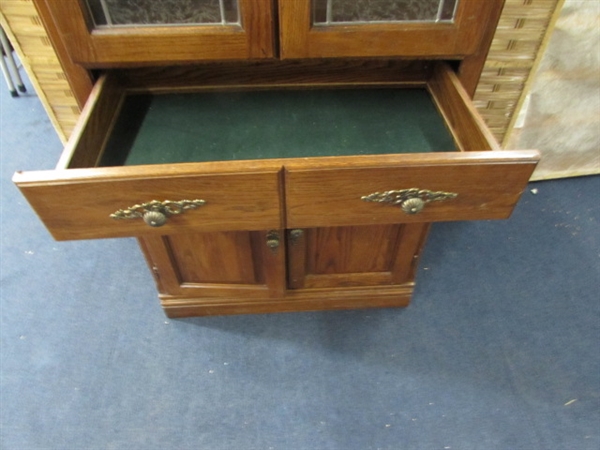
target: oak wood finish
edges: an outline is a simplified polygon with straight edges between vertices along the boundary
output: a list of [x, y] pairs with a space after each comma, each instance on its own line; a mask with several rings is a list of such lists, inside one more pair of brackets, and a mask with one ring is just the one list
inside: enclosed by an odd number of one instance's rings
[[88, 68], [111, 67], [139, 64], [168, 64], [208, 60], [223, 60], [269, 58], [273, 56], [273, 6], [271, 0], [238, 0], [241, 21], [241, 25], [165, 26], [102, 28], [94, 29], [83, 4], [78, 0], [35, 0], [39, 8], [46, 8], [51, 13], [57, 28], [72, 60]]
[[284, 297], [276, 298], [243, 298], [236, 296], [228, 298], [180, 297], [164, 295], [159, 295], [165, 314], [171, 318], [177, 318], [193, 316], [225, 315], [230, 314], [258, 314], [278, 312], [312, 311], [331, 310], [343, 310], [361, 308], [405, 307], [409, 305], [414, 286], [411, 282], [397, 286], [387, 286], [360, 288], [316, 289], [307, 290], [287, 291]]
[[[171, 317], [198, 315], [406, 306], [413, 290], [417, 261], [432, 221], [504, 218], [511, 213], [539, 157], [534, 151], [495, 152], [498, 146], [475, 110], [467, 93], [449, 66], [428, 61], [342, 60], [304, 61], [288, 60], [127, 69], [102, 77], [85, 107], [77, 130], [61, 158], [59, 170], [16, 173], [14, 180], [56, 239], [137, 236], [156, 281], [164, 311]], [[359, 87], [363, 86], [427, 87], [460, 152], [429, 154], [406, 154], [170, 164], [101, 168], [97, 166], [127, 92], [190, 92], [205, 90]], [[320, 45], [314, 29], [300, 36], [302, 57], [342, 56], [359, 48], [360, 56], [396, 56], [404, 43], [392, 47], [387, 39], [402, 33], [417, 39], [400, 56], [415, 56], [460, 58], [478, 51], [477, 39], [491, 14], [486, 1], [463, 0], [454, 31], [451, 26], [413, 26], [398, 30], [379, 28], [321, 30]], [[116, 222], [108, 216], [116, 210], [152, 200], [177, 200], [203, 198], [207, 205], [170, 218], [165, 226], [153, 229], [138, 219]], [[427, 204], [420, 214], [410, 216], [393, 206], [363, 202], [360, 197], [376, 192], [414, 187], [458, 193], [455, 199]], [[134, 63], [126, 45], [119, 57], [111, 33], [94, 31], [89, 35], [93, 42], [113, 42], [99, 50], [85, 43], [79, 49], [89, 67], [116, 66], [147, 62], [150, 57], [143, 48]], [[282, 52], [290, 57], [289, 35], [283, 36], [303, 21], [290, 23], [294, 7], [304, 20], [308, 1], [284, 0], [280, 3]], [[228, 53], [227, 58], [248, 58], [247, 46], [245, 56], [228, 43], [219, 50]], [[279, 232], [279, 248], [271, 249], [266, 242], [271, 231]], [[175, 58], [192, 58], [184, 46], [176, 51]], [[195, 60], [216, 58], [216, 53], [207, 54], [194, 53]], [[155, 60], [165, 64], [163, 49], [156, 47]], [[262, 0], [242, 0], [240, 5], [266, 5]], [[293, 238], [294, 228], [303, 228], [301, 238]], [[481, 20], [480, 27], [465, 26], [468, 22]], [[73, 11], [73, 3], [65, 2], [61, 7]], [[370, 40], [355, 44], [366, 35]], [[82, 21], [74, 16], [65, 20]], [[372, 55], [367, 47], [380, 54]]]
[[[224, 230], [256, 230], [281, 227], [278, 166], [267, 163], [250, 166], [246, 164], [204, 163], [199, 164], [163, 165], [141, 167], [123, 167], [104, 169], [72, 169], [68, 170], [16, 173], [13, 179], [52, 234], [55, 239], [60, 240], [152, 235], [189, 232], [193, 230], [215, 231]], [[185, 199], [190, 200], [201, 199], [206, 201], [206, 205], [169, 218], [166, 224], [159, 228], [150, 227], [140, 219], [113, 220], [109, 216], [118, 210], [154, 200], [166, 200], [177, 201]]]
[[288, 235], [288, 286], [292, 289], [308, 289], [388, 285], [405, 283], [412, 280], [411, 270], [425, 230], [422, 223], [401, 225], [397, 224], [353, 227], [331, 227], [306, 229], [297, 237], [298, 229], [291, 230]]
[[[392, 223], [405, 223], [463, 220], [500, 219], [509, 217], [537, 162], [538, 152], [523, 151], [519, 152], [478, 152], [450, 153], [412, 156], [408, 155], [343, 158], [323, 158], [317, 165], [294, 161], [286, 164], [286, 188], [287, 226], [293, 228], [324, 226], [343, 226]], [[361, 197], [377, 192], [415, 188], [458, 193], [457, 197], [449, 200], [428, 203], [420, 213], [412, 215], [405, 213], [400, 207], [362, 201]]]
[[100, 151], [105, 145], [118, 116], [124, 95], [119, 83], [115, 76], [102, 75], [96, 83], [82, 111], [78, 121], [62, 153], [57, 165], [57, 169], [94, 167], [97, 163], [100, 155]]
[[471, 101], [470, 97], [461, 84], [456, 75], [447, 64], [435, 64], [433, 74], [428, 83], [429, 90], [440, 111], [454, 136], [457, 143], [463, 151], [500, 150], [499, 145]]
[[[99, 80], [58, 166], [69, 170], [17, 173], [14, 179], [55, 238], [59, 240], [178, 233], [196, 230], [204, 231], [281, 228], [286, 221], [292, 227], [337, 226], [429, 221], [503, 218], [509, 215], [537, 161], [537, 152], [454, 153], [336, 157], [304, 159], [300, 158], [125, 167], [93, 168], [101, 155], [124, 95], [117, 73]], [[452, 72], [446, 65], [439, 64], [429, 82], [431, 91], [460, 148], [467, 150], [494, 148], [494, 141]], [[114, 221], [107, 216], [118, 210], [153, 200], [193, 200], [200, 197], [208, 202], [205, 206], [173, 218], [162, 229], [152, 229], [139, 220]], [[395, 208], [361, 201], [360, 197], [374, 192], [412, 187], [457, 192], [458, 198], [450, 201], [428, 204], [421, 214], [411, 217]], [[297, 83], [296, 74], [284, 71], [283, 82]], [[285, 183], [287, 205], [285, 211], [281, 208], [283, 183]], [[222, 87], [230, 88], [234, 80], [230, 76]], [[279, 174], [284, 166], [286, 171], [284, 181]], [[343, 85], [334, 81], [334, 88]]]
[[74, 63], [68, 53], [68, 50], [56, 26], [50, 10], [46, 1], [34, 1], [35, 7], [56, 52], [68, 81], [79, 108], [83, 108], [92, 90], [94, 84], [89, 72], [82, 67]]
[[242, 89], [309, 88], [347, 86], [365, 87], [372, 85], [423, 85], [431, 76], [434, 64], [430, 61], [412, 60], [356, 60], [316, 59], [297, 61], [263, 60], [259, 61], [207, 63], [200, 65], [131, 68], [119, 71], [118, 77], [124, 89], [143, 92], [184, 92], [211, 89]]
[[478, 85], [483, 68], [503, 10], [505, 0], [498, 0], [488, 7], [488, 16], [484, 19], [482, 16], [482, 22], [488, 24], [484, 28], [478, 40], [478, 45], [476, 51], [466, 56], [461, 60], [458, 72], [458, 76], [462, 85], [468, 94], [470, 98], [473, 98]]
[[285, 285], [285, 243], [282, 239], [278, 248], [272, 249], [265, 245], [270, 233], [277, 232], [283, 237], [282, 231], [276, 230], [250, 232], [241, 231], [189, 233], [175, 235], [147, 236], [140, 239], [144, 253], [155, 277], [160, 295], [179, 296], [183, 298], [196, 297], [215, 299], [220, 297], [249, 299], [254, 298], [279, 298], [284, 295]]
[[379, 23], [350, 25], [312, 26], [311, 0], [278, 0], [280, 25], [279, 34], [281, 58], [371, 57], [438, 58], [458, 59], [477, 51], [479, 42], [489, 24], [490, 10], [496, 7], [498, 0], [460, 0], [453, 23]]

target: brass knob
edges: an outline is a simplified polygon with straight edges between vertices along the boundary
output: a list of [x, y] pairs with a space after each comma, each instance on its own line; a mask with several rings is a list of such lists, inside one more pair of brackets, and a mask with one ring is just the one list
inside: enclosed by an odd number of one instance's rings
[[272, 230], [267, 233], [267, 237], [266, 244], [271, 250], [276, 251], [280, 244], [280, 240], [278, 231]]
[[290, 231], [290, 244], [295, 246], [302, 237], [304, 233], [305, 232], [301, 229], [295, 229]]
[[143, 218], [144, 222], [148, 225], [152, 227], [161, 227], [166, 223], [167, 219], [166, 215], [158, 211], [151, 211], [144, 213]]
[[411, 198], [402, 202], [400, 206], [403, 211], [408, 214], [416, 214], [420, 212], [423, 208], [425, 204], [423, 200], [419, 198]]

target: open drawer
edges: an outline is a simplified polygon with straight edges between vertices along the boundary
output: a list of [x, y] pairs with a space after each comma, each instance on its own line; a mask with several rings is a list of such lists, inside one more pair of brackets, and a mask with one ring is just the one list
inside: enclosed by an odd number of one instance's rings
[[58, 240], [168, 234], [190, 231], [259, 230], [306, 227], [507, 218], [525, 187], [540, 155], [535, 151], [500, 151], [450, 67], [443, 63], [392, 63], [370, 62], [315, 66], [312, 70], [289, 63], [256, 64], [240, 72], [239, 68], [225, 65], [210, 68], [144, 69], [104, 74], [95, 87], [55, 171], [17, 172], [13, 179], [54, 237]]

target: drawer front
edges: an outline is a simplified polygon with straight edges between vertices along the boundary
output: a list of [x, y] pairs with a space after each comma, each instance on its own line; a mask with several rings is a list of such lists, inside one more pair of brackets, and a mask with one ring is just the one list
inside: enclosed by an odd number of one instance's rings
[[[193, 230], [197, 231], [250, 230], [279, 229], [281, 224], [281, 212], [279, 194], [279, 168], [233, 173], [213, 169], [221, 164], [184, 164], [172, 169], [166, 166], [147, 166], [100, 169], [80, 169], [16, 173], [13, 179], [55, 239], [61, 240], [134, 236], [153, 234], [173, 234]], [[148, 225], [141, 216], [150, 210], [156, 210], [166, 218], [164, 225], [157, 227]], [[149, 222], [160, 223], [161, 216], [147, 216]], [[160, 202], [169, 201], [164, 205], [146, 204], [155, 200]]]
[[493, 152], [489, 151], [424, 155], [413, 156], [409, 155], [338, 159], [310, 165], [301, 162], [286, 165], [285, 181], [286, 189], [287, 226], [291, 228], [463, 220], [502, 219], [509, 216], [526, 185], [537, 162], [538, 153], [534, 151]]

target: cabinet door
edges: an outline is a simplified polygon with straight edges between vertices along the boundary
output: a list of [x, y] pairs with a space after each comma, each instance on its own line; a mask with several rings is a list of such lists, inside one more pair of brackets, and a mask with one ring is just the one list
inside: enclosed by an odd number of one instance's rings
[[285, 287], [285, 246], [278, 230], [268, 231], [233, 231], [188, 233], [162, 236], [147, 236], [140, 239], [140, 244], [155, 277], [163, 302], [186, 302], [186, 299], [204, 299], [208, 302], [237, 301], [247, 301], [277, 297], [282, 295]]
[[296, 229], [288, 231], [288, 288], [293, 289], [323, 289], [356, 287], [397, 285], [412, 282], [414, 278], [414, 269], [417, 257], [429, 227], [425, 223], [403, 224]]
[[251, 59], [272, 57], [273, 51], [272, 0], [181, 0], [174, 2], [147, 0], [133, 0], [126, 2], [118, 0], [34, 0], [49, 9], [71, 57], [74, 61], [88, 67], [101, 67], [123, 65], [134, 63], [168, 63], [207, 60]]
[[476, 51], [491, 14], [502, 4], [503, 0], [327, 0], [279, 0], [281, 54], [283, 58], [298, 58], [384, 56], [464, 57]]

